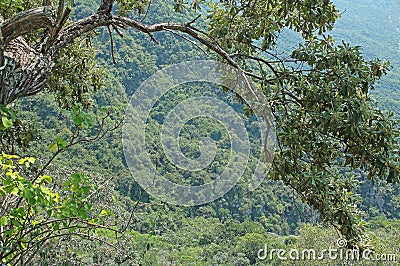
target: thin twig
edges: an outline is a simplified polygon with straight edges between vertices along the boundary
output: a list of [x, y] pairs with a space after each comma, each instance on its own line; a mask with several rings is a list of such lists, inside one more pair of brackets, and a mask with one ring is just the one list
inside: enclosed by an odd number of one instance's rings
[[57, 22], [61, 21], [64, 8], [65, 4], [65, 0], [59, 0], [57, 11]]
[[116, 64], [115, 56], [114, 51], [114, 42], [112, 33], [111, 29], [109, 25], [107, 25], [108, 32], [109, 32], [111, 47], [111, 53], [112, 59], [114, 64]]
[[160, 45], [160, 44], [156, 38], [155, 39], [154, 35], [149, 32], [147, 32], [147, 33], [152, 40], [158, 45]]
[[137, 201], [131, 212], [129, 219], [127, 223], [124, 227], [119, 233], [123, 234], [120, 236], [122, 237], [124, 235], [127, 229], [133, 218], [134, 213], [136, 209], [140, 202], [141, 198], [141, 196]]
[[201, 16], [201, 14], [198, 15], [198, 16], [191, 21], [184, 25], [189, 26], [197, 21]]
[[121, 31], [119, 30], [117, 25], [113, 24], [111, 24], [112, 27], [117, 34], [122, 38], [124, 37]]
[[208, 54], [205, 50], [193, 41], [186, 37], [173, 31], [174, 30], [166, 29], [165, 30], [185, 40], [189, 42], [198, 48], [207, 56]]
[[147, 17], [148, 16], [150, 7], [152, 3], [152, 1], [150, 0], [148, 5], [147, 6], [146, 11], [144, 16], [141, 20], [142, 23]]

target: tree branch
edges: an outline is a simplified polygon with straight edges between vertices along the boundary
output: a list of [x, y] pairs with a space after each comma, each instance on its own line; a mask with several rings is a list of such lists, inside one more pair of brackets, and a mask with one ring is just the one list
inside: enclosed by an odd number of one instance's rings
[[98, 10], [100, 12], [102, 11], [110, 14], [112, 10], [112, 5], [113, 7], [114, 0], [102, 0], [102, 3]]
[[75, 22], [70, 25], [61, 31], [57, 39], [49, 50], [51, 56], [55, 55], [58, 51], [76, 39], [84, 34], [96, 29], [104, 26], [108, 26], [112, 24], [112, 19], [111, 15], [104, 12], [104, 11], [100, 11], [93, 15], [86, 17]]
[[62, 17], [65, 4], [65, 0], [59, 0], [57, 11], [57, 21], [61, 21]]
[[165, 30], [169, 32], [170, 32], [175, 35], [187, 41], [192, 44], [199, 49], [207, 56], [208, 54], [204, 49], [194, 42], [188, 38], [171, 30], [167, 29]]
[[0, 24], [0, 28], [3, 39], [1, 42], [3, 47], [0, 48], [4, 48], [10, 41], [18, 37], [34, 31], [40, 29], [49, 29], [55, 26], [56, 22], [56, 16], [55, 11], [52, 7], [48, 6], [41, 7], [25, 11], [18, 14], [11, 19], [7, 20]]
[[118, 64], [117, 63], [115, 59], [114, 43], [112, 32], [110, 27], [109, 25], [107, 26], [110, 38], [111, 46], [111, 51], [112, 59], [114, 64]]
[[[152, 33], [157, 32], [168, 31], [178, 35], [187, 40], [195, 40], [220, 56], [230, 65], [240, 70], [249, 77], [262, 78], [252, 73], [245, 72], [219, 44], [219, 43], [206, 33], [191, 26], [200, 16], [185, 24], [173, 23], [170, 22], [147, 25], [129, 18], [121, 16], [112, 16], [111, 11], [115, 0], [102, 0], [102, 4], [96, 13], [79, 20], [65, 27], [64, 24], [69, 17], [70, 13], [69, 8], [62, 12], [64, 5], [64, 1], [59, 2], [56, 10], [51, 6], [46, 6], [26, 11], [19, 14], [13, 18], [0, 24], [0, 31], [3, 41], [0, 37], [0, 51], [13, 39], [38, 29], [47, 29], [49, 36], [43, 40], [40, 53], [50, 60], [63, 48], [79, 37], [100, 27], [128, 28], [132, 28], [147, 34], [152, 38]], [[33, 94], [40, 90], [44, 85], [45, 75], [51, 72], [52, 64], [43, 66], [43, 75], [38, 75], [43, 77], [43, 82], [33, 82], [33, 89], [24, 89], [30, 86], [25, 86], [17, 91], [14, 87], [9, 84], [4, 85], [1, 91], [7, 94], [0, 102], [7, 104], [19, 97]], [[182, 35], [188, 35], [188, 38]]]
[[[142, 23], [125, 17], [117, 16], [113, 16], [109, 13], [104, 11], [104, 9], [99, 9], [100, 12], [77, 21], [66, 28], [61, 32], [59, 37], [51, 49], [51, 55], [55, 54], [62, 48], [80, 36], [91, 31], [103, 26], [107, 26], [115, 24], [122, 27], [124, 25], [138, 30], [147, 34], [164, 31], [178, 31], [187, 34], [224, 58], [228, 63], [236, 68], [240, 68], [238, 64], [217, 44], [189, 25], [191, 24], [184, 25], [176, 23], [170, 23], [170, 22], [147, 25]], [[104, 2], [110, 2], [109, 0]]]
[[176, 23], [159, 23], [150, 25], [146, 25], [141, 23], [125, 17], [116, 16], [112, 19], [117, 23], [120, 23], [136, 29], [143, 32], [148, 33], [158, 32], [163, 31], [170, 30], [182, 32], [187, 34], [195, 39], [204, 45], [211, 50], [215, 52], [224, 58], [228, 63], [236, 68], [240, 69], [239, 65], [231, 58], [227, 52], [223, 50], [220, 46], [207, 38], [204, 34], [200, 35], [199, 32], [189, 25], [184, 25]]

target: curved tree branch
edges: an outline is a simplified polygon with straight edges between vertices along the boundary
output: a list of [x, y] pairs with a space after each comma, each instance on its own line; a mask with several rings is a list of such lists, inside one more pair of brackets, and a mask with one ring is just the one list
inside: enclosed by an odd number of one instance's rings
[[211, 40], [195, 29], [189, 24], [182, 24], [167, 22], [148, 25], [142, 23], [122, 16], [114, 16], [103, 10], [101, 10], [97, 13], [77, 21], [66, 28], [59, 34], [59, 38], [51, 49], [51, 54], [54, 55], [62, 48], [80, 36], [91, 31], [104, 26], [114, 25], [125, 28], [130, 27], [147, 34], [156, 32], [167, 31], [178, 31], [187, 34], [221, 56], [231, 65], [239, 69], [239, 65], [232, 59], [228, 53], [221, 48], [218, 44]]
[[[166, 31], [184, 34], [195, 40], [222, 57], [228, 64], [240, 70], [249, 77], [262, 78], [252, 73], [245, 72], [235, 60], [211, 37], [206, 33], [191, 26], [191, 25], [198, 17], [190, 22], [185, 24], [167, 22], [148, 25], [129, 18], [112, 14], [112, 8], [115, 0], [102, 0], [100, 7], [96, 13], [76, 21], [65, 27], [64, 25], [71, 12], [67, 7], [64, 11], [64, 1], [60, 1], [56, 11], [53, 6], [45, 6], [23, 12], [12, 18], [0, 24], [0, 67], [4, 67], [0, 72], [1, 76], [0, 97], [0, 103], [7, 104], [21, 97], [34, 94], [44, 88], [46, 79], [50, 72], [53, 66], [52, 61], [54, 57], [63, 48], [81, 36], [98, 28], [103, 27], [124, 28], [122, 29], [132, 28], [152, 36], [152, 33]], [[39, 29], [46, 29], [38, 50], [31, 52], [33, 56], [26, 61], [17, 60], [18, 56], [18, 51], [13, 51], [5, 54], [10, 48], [12, 40]], [[17, 62], [11, 66], [6, 66], [2, 59], [3, 55], [8, 57], [9, 61]], [[35, 78], [31, 77], [29, 70], [31, 65], [35, 67]], [[23, 83], [19, 82], [21, 78], [29, 77]], [[38, 67], [38, 62], [41, 62], [40, 67]], [[21, 69], [24, 71], [14, 72]]]
[[3, 47], [4, 47], [12, 40], [16, 38], [39, 29], [50, 29], [56, 26], [56, 13], [54, 9], [50, 6], [41, 7], [25, 11], [18, 14], [12, 18], [7, 20], [0, 24], [0, 29], [2, 38], [1, 42]]

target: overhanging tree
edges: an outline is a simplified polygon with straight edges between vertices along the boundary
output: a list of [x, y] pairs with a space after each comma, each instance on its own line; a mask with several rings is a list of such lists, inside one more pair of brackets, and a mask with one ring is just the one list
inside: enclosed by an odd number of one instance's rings
[[[361, 174], [365, 174], [371, 179], [378, 178], [397, 183], [399, 176], [398, 130], [392, 118], [378, 109], [369, 94], [375, 83], [388, 69], [388, 62], [376, 60], [369, 62], [363, 59], [358, 47], [352, 47], [346, 44], [336, 45], [333, 40], [326, 32], [331, 29], [340, 14], [330, 0], [285, 1], [254, 0], [202, 1], [174, 1], [176, 13], [192, 9], [195, 15], [192, 20], [182, 24], [169, 21], [147, 25], [128, 16], [131, 11], [145, 14], [150, 1], [103, 0], [93, 14], [75, 21], [70, 17], [74, 1], [12, 1], [0, 3], [0, 10], [3, 17], [0, 26], [0, 71], [1, 77], [0, 104], [7, 105], [22, 97], [33, 95], [41, 91], [55, 92], [66, 107], [75, 102], [84, 102], [85, 95], [101, 84], [100, 70], [93, 62], [94, 56], [81, 50], [90, 48], [91, 33], [101, 27], [108, 27], [110, 35], [114, 32], [121, 35], [124, 29], [133, 28], [148, 35], [151, 40], [157, 42], [153, 32], [172, 32], [209, 49], [227, 63], [242, 70], [255, 81], [271, 102], [277, 129], [278, 147], [270, 177], [283, 181], [297, 192], [303, 200], [319, 211], [323, 220], [332, 224], [348, 239], [350, 245], [363, 245], [362, 220], [356, 205], [357, 199], [355, 192]], [[283, 58], [272, 51], [283, 28], [288, 28], [301, 34], [305, 42], [293, 51], [290, 58]], [[206, 30], [195, 26], [201, 20], [207, 24]], [[78, 45], [83, 40], [88, 42], [88, 48]], [[65, 69], [72, 66], [75, 71], [71, 72]]]

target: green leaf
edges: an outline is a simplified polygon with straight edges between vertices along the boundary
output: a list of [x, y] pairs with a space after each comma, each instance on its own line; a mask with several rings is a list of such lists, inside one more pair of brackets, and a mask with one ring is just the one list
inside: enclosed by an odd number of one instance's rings
[[56, 143], [52, 143], [51, 145], [50, 143], [49, 149], [48, 147], [49, 151], [53, 152], [57, 152], [58, 150], [58, 144]]
[[59, 230], [60, 226], [58, 222], [54, 223], [52, 226], [54, 231], [55, 230]]
[[86, 186], [82, 187], [82, 190], [84, 194], [88, 194], [90, 190], [90, 187]]
[[23, 196], [24, 198], [29, 199], [33, 198], [34, 195], [33, 195], [32, 191], [28, 188], [24, 187], [22, 190]]
[[74, 192], [78, 192], [79, 190], [79, 184], [75, 183], [73, 183], [71, 187], [71, 191]]
[[75, 125], [80, 126], [82, 126], [83, 122], [83, 119], [81, 115], [74, 115], [73, 117], [73, 121]]
[[93, 126], [92, 119], [90, 115], [86, 113], [83, 115], [85, 121], [89, 128]]
[[44, 176], [40, 176], [37, 181], [37, 183], [41, 183], [45, 181], [49, 182], [47, 183], [52, 183], [52, 177], [45, 175]]
[[19, 160], [19, 163], [20, 165], [25, 164], [26, 167], [28, 167], [35, 162], [35, 158], [31, 157], [27, 157], [29, 158], [23, 158]]
[[13, 125], [13, 121], [11, 119], [7, 119], [9, 118], [3, 116], [2, 119], [2, 123], [5, 128], [8, 128], [12, 126]]
[[8, 222], [8, 218], [6, 216], [2, 216], [1, 218], [0, 216], [0, 226], [6, 226]]
[[66, 143], [61, 137], [57, 137], [56, 142], [60, 148], [61, 147], [63, 149], [65, 149], [67, 144]]
[[8, 110], [4, 105], [0, 104], [0, 113], [7, 114], [8, 114]]
[[84, 218], [82, 219], [87, 219], [88, 217], [87, 211], [83, 209], [82, 208], [79, 212], [79, 217]]
[[12, 110], [8, 110], [9, 114], [10, 117], [12, 121], [15, 121], [16, 119], [16, 115]]
[[108, 211], [104, 209], [100, 212], [99, 216], [102, 217], [107, 216], [108, 215]]
[[1, 186], [0, 189], [0, 196], [5, 196], [7, 194], [6, 191], [5, 192]]

